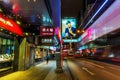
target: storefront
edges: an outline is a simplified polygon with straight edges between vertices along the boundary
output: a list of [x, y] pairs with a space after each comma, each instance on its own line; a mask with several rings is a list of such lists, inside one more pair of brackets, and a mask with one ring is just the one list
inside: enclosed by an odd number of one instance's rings
[[[14, 61], [14, 38], [12, 36], [9, 35], [10, 37], [2, 37], [2, 36], [0, 36], [0, 71], [11, 69], [13, 68], [13, 61]], [[11, 38], [10, 38], [11, 37]]]
[[35, 62], [39, 62], [42, 61], [42, 53], [40, 48], [36, 48], [35, 51]]
[[49, 50], [49, 46], [37, 46], [35, 50], [35, 63], [38, 63], [43, 61], [46, 60], [46, 55]]
[[[11, 69], [13, 69], [13, 68], [15, 64], [14, 65], [15, 60], [14, 62], [15, 58], [15, 54], [18, 54], [19, 50], [20, 49], [17, 50], [17, 49], [18, 47], [17, 46], [15, 51], [15, 47], [15, 46], [19, 44], [16, 44], [17, 39], [16, 38], [16, 37], [21, 36], [23, 36], [23, 33], [20, 27], [19, 26], [13, 19], [9, 18], [6, 16], [0, 13], [0, 72]], [[16, 52], [16, 50], [18, 51]]]

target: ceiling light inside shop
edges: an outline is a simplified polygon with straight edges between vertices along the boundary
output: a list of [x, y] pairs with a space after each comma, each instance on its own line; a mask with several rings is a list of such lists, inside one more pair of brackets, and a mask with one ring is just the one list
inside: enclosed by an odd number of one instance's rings
[[26, 33], [24, 34], [27, 36], [30, 34]]
[[1, 31], [3, 31], [2, 27], [0, 30]]

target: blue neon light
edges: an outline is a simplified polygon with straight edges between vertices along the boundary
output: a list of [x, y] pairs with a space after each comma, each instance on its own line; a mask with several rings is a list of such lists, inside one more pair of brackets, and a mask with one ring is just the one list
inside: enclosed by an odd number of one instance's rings
[[89, 21], [89, 22], [85, 25], [84, 30], [92, 20], [99, 12], [104, 6], [108, 1], [109, 0], [106, 0], [98, 10]]
[[88, 46], [84, 45], [86, 46], [82, 46], [77, 50], [83, 50], [88, 48]]
[[57, 39], [56, 38], [55, 36], [54, 38], [56, 42], [55, 45], [58, 45], [59, 43]]
[[63, 39], [64, 42], [78, 42], [78, 40], [76, 39], [71, 39], [73, 40], [69, 39]]
[[81, 36], [77, 39], [78, 41], [78, 42], [82, 40], [82, 36]]

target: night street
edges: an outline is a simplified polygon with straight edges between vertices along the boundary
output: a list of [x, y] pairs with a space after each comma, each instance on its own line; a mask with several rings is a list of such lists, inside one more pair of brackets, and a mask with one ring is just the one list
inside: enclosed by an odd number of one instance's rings
[[0, 0], [0, 80], [120, 80], [120, 0]]

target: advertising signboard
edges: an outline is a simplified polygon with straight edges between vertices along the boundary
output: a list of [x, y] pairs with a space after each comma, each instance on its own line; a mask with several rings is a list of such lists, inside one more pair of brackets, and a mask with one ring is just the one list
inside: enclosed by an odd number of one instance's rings
[[40, 27], [40, 36], [53, 36], [54, 35], [55, 29], [52, 27], [46, 26], [44, 27]]
[[67, 38], [65, 37], [69, 38], [77, 36], [76, 35], [76, 19], [74, 18], [66, 18], [62, 19], [62, 38]]

